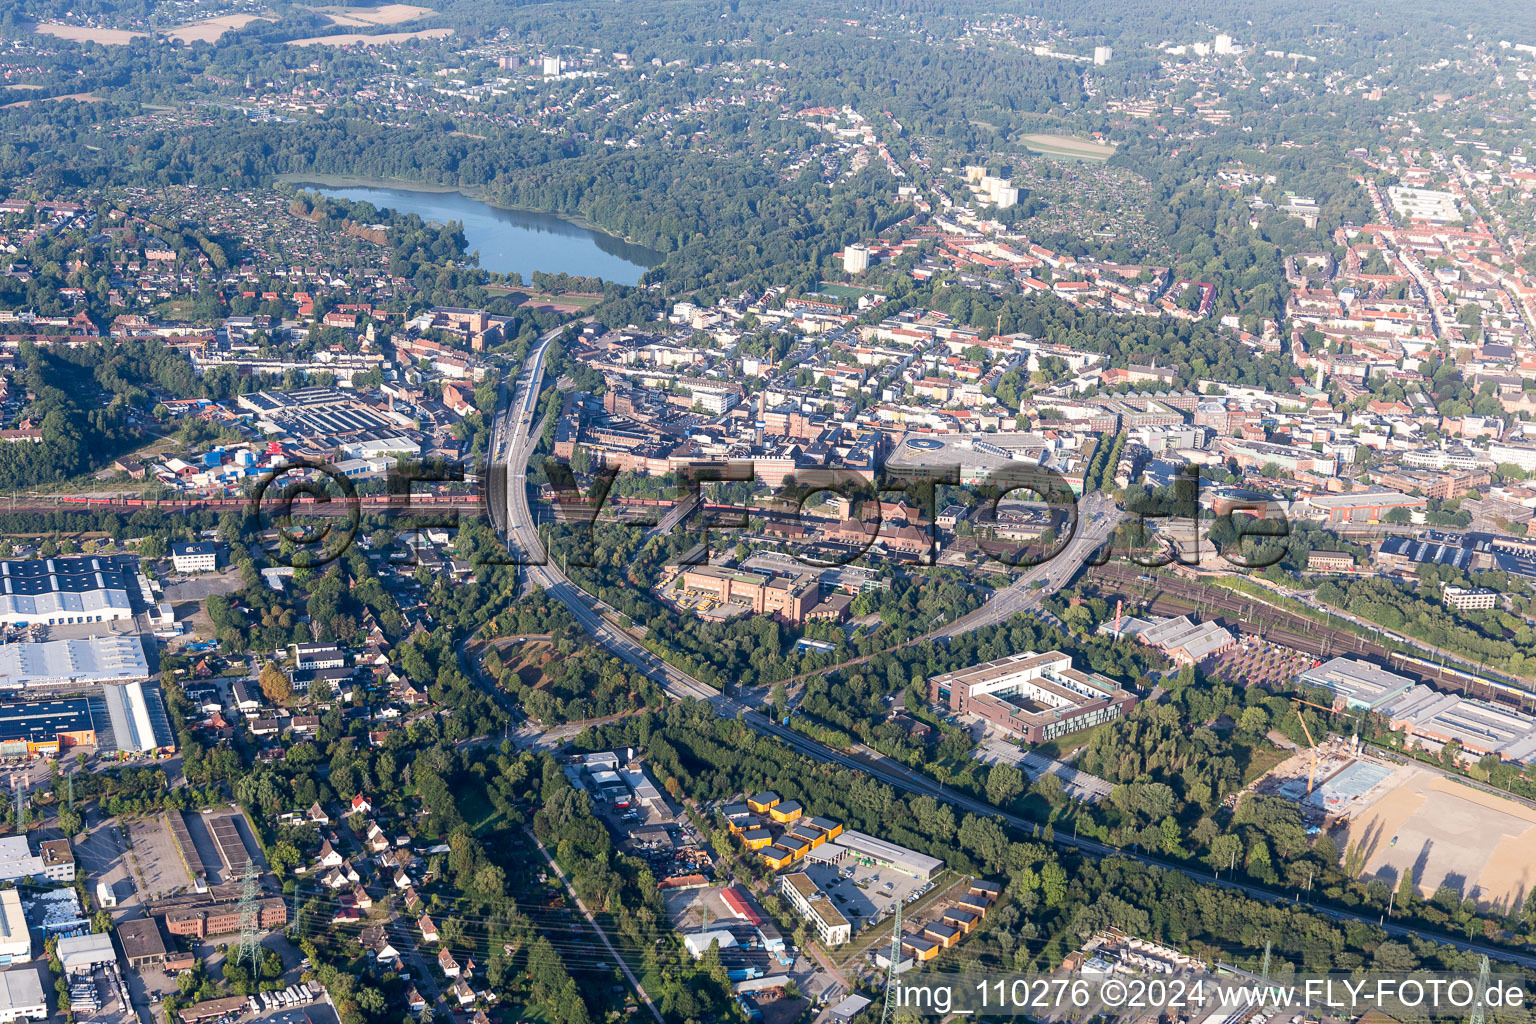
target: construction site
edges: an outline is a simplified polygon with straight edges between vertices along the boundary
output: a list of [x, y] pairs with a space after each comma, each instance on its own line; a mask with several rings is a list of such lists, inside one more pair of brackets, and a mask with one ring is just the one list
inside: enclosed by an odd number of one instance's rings
[[1352, 851], [1362, 879], [1378, 878], [1395, 887], [1406, 871], [1412, 873], [1416, 890], [1426, 899], [1444, 885], [1483, 907], [1507, 911], [1519, 907], [1536, 883], [1536, 863], [1528, 853], [1536, 844], [1536, 804], [1487, 791], [1429, 767], [1390, 760], [1359, 744], [1355, 738], [1330, 737], [1293, 755], [1249, 786], [1249, 792], [1277, 796], [1300, 804], [1306, 826], [1329, 833], [1341, 851]]
[[1362, 749], [1356, 739], [1327, 736], [1322, 743], [1299, 751], [1262, 776], [1249, 787], [1251, 792], [1276, 796], [1300, 804], [1306, 824], [1326, 829], [1349, 818], [1358, 810], [1379, 795], [1378, 789], [1392, 776], [1395, 767], [1392, 763], [1376, 759]]

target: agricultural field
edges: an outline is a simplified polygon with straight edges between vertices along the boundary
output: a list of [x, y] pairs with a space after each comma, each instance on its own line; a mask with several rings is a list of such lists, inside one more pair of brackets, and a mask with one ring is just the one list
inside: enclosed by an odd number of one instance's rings
[[360, 45], [373, 46], [391, 45], [415, 39], [442, 39], [452, 35], [455, 30], [444, 27], [411, 32], [390, 33], [375, 35], [351, 33], [308, 38], [289, 41], [288, 45], [297, 46], [313, 45], [344, 46]]
[[109, 46], [126, 44], [137, 38], [144, 38], [146, 33], [117, 29], [73, 25], [48, 22], [34, 25], [34, 33], [50, 35], [73, 42], [92, 42]]
[[1023, 140], [1030, 150], [1046, 155], [1097, 161], [1106, 160], [1116, 152], [1114, 146], [1072, 136], [1053, 134], [1032, 134], [1023, 136]]
[[253, 21], [258, 20], [258, 16], [250, 14], [230, 14], [188, 23], [167, 30], [164, 34], [168, 38], [187, 43], [202, 42], [214, 43], [227, 32], [241, 28]]
[[387, 26], [401, 24], [434, 12], [429, 8], [398, 3], [371, 7], [334, 6], [311, 9], [330, 18], [334, 24], [349, 26]]

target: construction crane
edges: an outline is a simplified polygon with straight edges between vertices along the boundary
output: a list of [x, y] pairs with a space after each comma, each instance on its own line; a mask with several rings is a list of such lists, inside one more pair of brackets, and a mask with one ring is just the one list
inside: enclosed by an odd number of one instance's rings
[[[1297, 713], [1312, 754], [1309, 770], [1307, 792], [1309, 796], [1313, 793], [1315, 781], [1315, 774], [1318, 763], [1318, 752], [1316, 744], [1305, 721], [1304, 714], [1298, 706]], [[1308, 704], [1308, 702], [1293, 698], [1299, 704]]]

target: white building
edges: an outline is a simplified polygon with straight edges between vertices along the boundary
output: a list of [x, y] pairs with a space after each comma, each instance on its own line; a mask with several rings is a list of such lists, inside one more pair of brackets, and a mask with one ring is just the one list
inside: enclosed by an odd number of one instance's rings
[[25, 878], [44, 878], [44, 865], [41, 858], [32, 853], [25, 835], [0, 837], [0, 881], [14, 881]]
[[41, 642], [21, 642], [0, 646], [0, 691], [52, 686], [148, 680], [150, 673], [146, 655], [141, 641], [135, 636], [112, 635], [99, 637]]
[[780, 891], [799, 914], [807, 920], [823, 944], [830, 947], [848, 942], [851, 938], [851, 925], [826, 896], [804, 872], [798, 872], [780, 876], [779, 883]]
[[1215, 52], [1219, 55], [1229, 55], [1235, 53], [1232, 37], [1228, 34], [1222, 33], [1215, 36]]
[[683, 937], [686, 950], [696, 959], [701, 958], [713, 944], [718, 943], [719, 949], [723, 950], [735, 945], [736, 941], [732, 933], [726, 930], [711, 930], [702, 932], [688, 934]]
[[1442, 591], [1443, 600], [1447, 606], [1460, 610], [1491, 610], [1497, 605], [1498, 593], [1491, 588], [1464, 588], [1453, 586], [1445, 586]]
[[19, 891], [14, 888], [0, 891], [0, 965], [26, 962], [32, 959], [32, 943], [27, 921], [22, 906]]
[[851, 245], [844, 248], [843, 264], [845, 272], [852, 274], [861, 273], [868, 269], [870, 253], [866, 247], [858, 245]]
[[1094, 65], [1099, 66], [1107, 65], [1112, 60], [1113, 52], [1112, 47], [1108, 46], [1096, 46], [1094, 50], [1093, 59]]
[[0, 625], [25, 626], [114, 621], [131, 618], [133, 613], [127, 590], [133, 583], [131, 566], [111, 557], [66, 557], [62, 558], [0, 562]]
[[557, 77], [563, 73], [564, 67], [562, 59], [557, 56], [543, 58], [542, 67], [543, 75], [547, 77]]
[[99, 964], [115, 964], [117, 959], [110, 933], [92, 933], [84, 935], [60, 937], [56, 947], [56, 954], [61, 962], [66, 976], [90, 971]]
[[39, 969], [34, 966], [0, 971], [0, 1024], [8, 1024], [21, 1019], [44, 1020], [48, 1016], [47, 1005]]
[[220, 547], [216, 542], [199, 542], [197, 543], [176, 543], [170, 548], [175, 571], [179, 573], [216, 572]]

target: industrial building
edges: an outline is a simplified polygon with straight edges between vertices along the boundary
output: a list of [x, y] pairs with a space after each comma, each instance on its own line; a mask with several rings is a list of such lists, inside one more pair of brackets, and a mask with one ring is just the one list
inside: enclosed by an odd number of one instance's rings
[[858, 831], [849, 829], [842, 832], [833, 842], [836, 849], [836, 856], [829, 858], [834, 864], [845, 857], [864, 860], [911, 876], [920, 880], [928, 880], [943, 869], [943, 862], [938, 859]]
[[158, 686], [137, 681], [104, 685], [100, 692], [81, 697], [0, 703], [0, 756], [56, 755], [70, 747], [94, 746], [101, 752], [150, 753], [174, 749], [174, 740]]
[[129, 966], [137, 970], [164, 962], [169, 946], [158, 919], [149, 917], [120, 922], [117, 926], [117, 933]]
[[1426, 498], [1385, 490], [1341, 494], [1317, 494], [1308, 496], [1304, 502], [1303, 514], [1322, 519], [1331, 524], [1352, 523], [1376, 523], [1382, 521], [1387, 513], [1401, 508], [1410, 512], [1423, 510], [1426, 506]]
[[66, 976], [89, 972], [99, 965], [116, 963], [117, 957], [109, 932], [60, 937], [56, 946], [56, 954], [62, 965]]
[[[166, 931], [173, 936], [191, 936], [198, 939], [236, 933], [242, 930], [241, 906], [238, 900], [220, 900], [203, 897], [166, 910], [163, 916]], [[263, 931], [272, 931], [284, 927], [288, 919], [286, 903], [281, 897], [258, 900], [258, 927]]]
[[1449, 693], [1442, 693], [1419, 683], [1385, 706], [1378, 708], [1390, 721], [1392, 728], [1405, 733], [1405, 742], [1415, 740], [1435, 748], [1454, 740], [1473, 759], [1492, 754], [1512, 763], [1529, 763], [1536, 759], [1536, 718], [1514, 709]]
[[755, 614], [777, 614], [789, 623], [801, 623], [820, 600], [820, 587], [817, 577], [808, 573], [792, 578], [770, 576], [760, 573], [704, 566], [685, 569], [679, 578], [686, 590], [712, 595], [718, 602], [743, 604]]
[[47, 687], [99, 685], [110, 682], [144, 681], [151, 675], [142, 641], [136, 636], [112, 635], [43, 642], [22, 642], [0, 645], [0, 692]]
[[132, 618], [133, 610], [130, 594], [138, 588], [136, 563], [131, 559], [119, 556], [76, 557], [0, 562], [0, 625], [16, 626], [106, 622]]
[[1008, 733], [1032, 743], [1040, 743], [1129, 714], [1137, 698], [1107, 677], [1074, 669], [1070, 656], [1054, 650], [1046, 653], [1024, 652], [930, 678], [928, 699], [947, 705], [954, 713], [974, 715]]
[[0, 966], [30, 961], [32, 957], [32, 942], [19, 891], [12, 888], [0, 891]]
[[32, 853], [25, 836], [12, 836], [0, 837], [0, 882], [17, 880], [25, 878], [44, 878], [44, 867], [42, 859]]
[[823, 945], [831, 947], [848, 942], [851, 938], [851, 926], [845, 917], [833, 906], [832, 902], [804, 872], [797, 872], [781, 876], [779, 886], [781, 893], [798, 913], [809, 923]]
[[46, 999], [39, 969], [34, 966], [0, 971], [0, 1024], [7, 1024], [22, 1019], [45, 1020], [48, 1015]]
[[1336, 657], [1326, 663], [1307, 670], [1298, 677], [1298, 683], [1328, 689], [1334, 694], [1334, 705], [1337, 710], [1353, 709], [1376, 710], [1406, 692], [1414, 684], [1410, 678], [1386, 670], [1369, 662], [1343, 657]]

